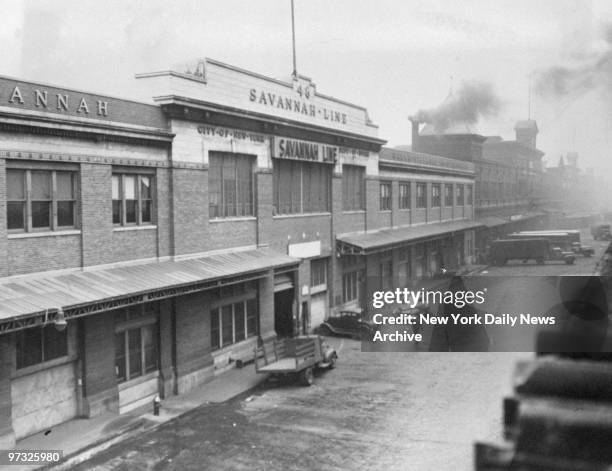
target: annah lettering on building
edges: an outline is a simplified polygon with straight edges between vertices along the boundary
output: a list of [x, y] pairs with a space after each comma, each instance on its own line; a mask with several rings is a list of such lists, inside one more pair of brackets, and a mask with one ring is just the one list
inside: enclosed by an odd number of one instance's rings
[[79, 114], [85, 116], [89, 115], [104, 116], [108, 116], [108, 101], [91, 99], [88, 100], [85, 96], [80, 96], [74, 97], [66, 93], [50, 93], [46, 90], [42, 89], [31, 89], [26, 92], [22, 92], [19, 86], [14, 86], [6, 99], [10, 105], [21, 105], [33, 109], [44, 109], [56, 112], [63, 112]]

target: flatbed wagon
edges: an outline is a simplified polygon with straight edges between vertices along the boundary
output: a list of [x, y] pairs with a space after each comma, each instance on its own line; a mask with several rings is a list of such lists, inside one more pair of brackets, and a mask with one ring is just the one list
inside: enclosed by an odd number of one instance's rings
[[266, 373], [276, 375], [289, 375], [298, 377], [301, 384], [309, 386], [314, 382], [314, 368], [334, 368], [337, 358], [337, 352], [326, 343], [322, 337], [315, 335], [308, 335], [293, 338], [275, 339], [256, 348], [255, 355], [255, 369], [257, 373]]

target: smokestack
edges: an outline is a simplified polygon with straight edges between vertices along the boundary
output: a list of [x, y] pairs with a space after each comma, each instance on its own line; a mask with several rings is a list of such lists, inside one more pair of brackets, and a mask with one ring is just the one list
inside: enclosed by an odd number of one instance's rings
[[416, 117], [408, 117], [411, 122], [412, 128], [412, 151], [414, 152], [418, 152], [419, 150], [419, 127], [420, 123]]

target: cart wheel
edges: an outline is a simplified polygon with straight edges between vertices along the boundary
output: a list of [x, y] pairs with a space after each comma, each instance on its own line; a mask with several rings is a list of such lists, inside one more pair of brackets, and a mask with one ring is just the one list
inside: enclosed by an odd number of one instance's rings
[[313, 384], [314, 378], [314, 374], [313, 369], [314, 368], [310, 367], [300, 372], [300, 380], [301, 384], [305, 386], [309, 386]]

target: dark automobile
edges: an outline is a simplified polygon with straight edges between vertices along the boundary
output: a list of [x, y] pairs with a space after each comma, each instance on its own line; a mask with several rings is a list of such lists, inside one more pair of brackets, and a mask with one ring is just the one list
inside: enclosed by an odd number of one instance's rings
[[362, 312], [359, 310], [341, 310], [339, 311], [332, 311], [327, 319], [319, 326], [318, 331], [319, 334], [327, 336], [333, 335], [346, 336], [358, 339], [367, 339], [372, 337], [375, 332], [374, 325], [362, 319]]

